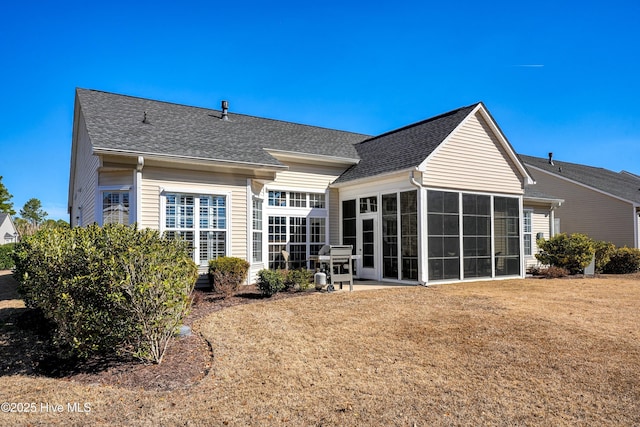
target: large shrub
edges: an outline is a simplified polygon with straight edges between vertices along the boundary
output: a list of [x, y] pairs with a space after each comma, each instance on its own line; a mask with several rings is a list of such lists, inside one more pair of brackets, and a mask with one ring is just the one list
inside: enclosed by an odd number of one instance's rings
[[611, 255], [612, 255], [616, 252], [616, 248], [614, 244], [609, 242], [602, 241], [598, 241], [594, 243], [595, 251], [595, 272], [600, 273], [604, 271], [606, 265], [609, 263]]
[[535, 256], [542, 264], [547, 265], [565, 268], [572, 274], [577, 274], [584, 270], [589, 264], [593, 258], [595, 253], [595, 246], [593, 240], [587, 236], [582, 234], [576, 233], [569, 235], [561, 233], [548, 240], [540, 239], [536, 242], [541, 251]]
[[209, 262], [209, 267], [208, 272], [209, 280], [212, 290], [219, 293], [225, 297], [231, 296], [237, 291], [239, 287], [245, 280], [250, 267], [250, 263], [243, 259], [234, 257], [220, 257]]
[[14, 252], [15, 243], [9, 243], [0, 245], [0, 270], [8, 270], [14, 268], [14, 262], [12, 256], [13, 250]]
[[615, 252], [610, 255], [610, 260], [604, 267], [604, 272], [614, 274], [625, 274], [640, 271], [640, 250], [626, 247], [615, 249]]
[[16, 279], [27, 306], [40, 309], [54, 325], [52, 340], [62, 356], [88, 357], [94, 354], [107, 354], [129, 352], [142, 359], [160, 363], [167, 345], [188, 309], [190, 302], [189, 297], [197, 276], [197, 268], [190, 257], [186, 243], [162, 238], [156, 230], [136, 230], [134, 226], [110, 225], [103, 227], [93, 226], [69, 229], [54, 227], [43, 228], [17, 245], [14, 254]]

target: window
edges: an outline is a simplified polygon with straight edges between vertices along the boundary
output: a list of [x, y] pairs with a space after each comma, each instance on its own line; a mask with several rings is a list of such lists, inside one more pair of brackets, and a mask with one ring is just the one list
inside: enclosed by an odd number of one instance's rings
[[532, 211], [526, 209], [523, 213], [523, 223], [524, 255], [526, 256], [532, 256]]
[[305, 207], [307, 206], [306, 199], [307, 195], [306, 193], [296, 192], [290, 192], [289, 195], [289, 206], [294, 207]]
[[368, 197], [360, 198], [360, 213], [372, 213], [377, 212], [377, 196], [370, 196], [372, 197]]
[[520, 253], [519, 220], [519, 199], [506, 197], [494, 197], [494, 234], [495, 256], [495, 263], [496, 275], [516, 275], [520, 274]]
[[286, 250], [289, 254], [289, 267], [294, 268], [308, 267], [308, 262], [310, 255], [315, 255], [326, 242], [326, 218], [322, 218], [295, 216], [268, 216], [268, 223], [269, 255], [269, 269], [285, 268], [284, 258], [281, 251]]
[[459, 193], [429, 190], [427, 194], [428, 212], [428, 268], [430, 280], [460, 279], [460, 241], [459, 218]]
[[273, 190], [268, 192], [268, 202], [269, 206], [278, 206], [282, 207], [286, 206], [286, 194], [288, 193], [281, 191], [275, 191]]
[[357, 238], [356, 215], [356, 200], [347, 200], [342, 202], [342, 210], [343, 240], [342, 238], [343, 245], [352, 245], [352, 251], [355, 253]]
[[309, 207], [314, 208], [320, 208], [324, 209], [326, 207], [325, 204], [325, 194], [319, 193], [309, 193]]
[[263, 201], [257, 198], [253, 198], [252, 205], [252, 262], [262, 262], [262, 255], [263, 233], [262, 229], [263, 225], [262, 216], [262, 209]]
[[171, 193], [165, 195], [165, 212], [164, 227], [166, 235], [171, 238], [180, 238], [189, 242], [194, 260], [197, 264], [206, 265], [209, 260], [217, 258], [226, 254], [227, 231], [227, 198], [223, 195], [195, 195]]
[[129, 224], [129, 213], [130, 209], [129, 198], [129, 191], [104, 191], [102, 194], [102, 221], [103, 225], [110, 224]]

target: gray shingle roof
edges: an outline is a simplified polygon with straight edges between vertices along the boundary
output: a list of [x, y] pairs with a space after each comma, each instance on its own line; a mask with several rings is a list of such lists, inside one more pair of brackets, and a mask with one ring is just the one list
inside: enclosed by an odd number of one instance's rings
[[[77, 96], [93, 146], [97, 149], [174, 156], [275, 166], [281, 164], [263, 149], [268, 148], [301, 153], [324, 155], [357, 160], [358, 155], [353, 145], [369, 137], [365, 135], [256, 117], [229, 112], [227, 121], [221, 120], [221, 111], [176, 104], [86, 89], [77, 89]], [[142, 123], [146, 111], [147, 123]]]
[[[550, 164], [548, 158], [542, 158], [524, 155], [519, 155], [525, 164], [538, 168], [555, 175], [561, 177], [574, 181], [610, 194], [631, 202], [640, 203], [640, 180], [629, 174], [614, 172], [607, 169], [566, 162], [553, 159], [553, 165]], [[536, 170], [534, 170], [533, 174], [535, 179]]]
[[556, 196], [552, 196], [540, 191], [534, 186], [525, 186], [525, 190], [524, 195], [525, 198], [536, 199], [543, 199], [553, 201], [564, 200]]
[[356, 149], [361, 160], [358, 164], [351, 167], [337, 179], [336, 183], [346, 182], [375, 175], [407, 169], [417, 166], [425, 160], [468, 115], [478, 104], [464, 107], [366, 140], [355, 145]]

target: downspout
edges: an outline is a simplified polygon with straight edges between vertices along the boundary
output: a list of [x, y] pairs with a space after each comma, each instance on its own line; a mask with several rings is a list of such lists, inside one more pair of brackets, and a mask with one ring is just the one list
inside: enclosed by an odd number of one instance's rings
[[[418, 220], [417, 222], [418, 228], [417, 232], [420, 237], [419, 241], [420, 243], [418, 249], [418, 256], [419, 260], [423, 260], [423, 256], [422, 244], [423, 240], [422, 235], [422, 219], [423, 215], [422, 206], [422, 191], [423, 187], [421, 183], [416, 180], [414, 175], [417, 169], [411, 171], [409, 176], [410, 180], [410, 184], [414, 186], [418, 189], [418, 196], [417, 200], [418, 204], [417, 208], [418, 216]], [[419, 285], [423, 286], [427, 286], [426, 282], [422, 280], [423, 268], [424, 267], [421, 262], [420, 272], [421, 274], [418, 281]]]
[[135, 221], [137, 224], [137, 228], [140, 228], [140, 224], [142, 219], [141, 215], [142, 211], [142, 205], [141, 201], [142, 195], [142, 172], [144, 165], [144, 156], [138, 156], [135, 175]]
[[556, 235], [555, 222], [555, 210], [561, 206], [563, 202], [554, 202], [551, 207], [550, 210], [550, 238], [554, 237]]

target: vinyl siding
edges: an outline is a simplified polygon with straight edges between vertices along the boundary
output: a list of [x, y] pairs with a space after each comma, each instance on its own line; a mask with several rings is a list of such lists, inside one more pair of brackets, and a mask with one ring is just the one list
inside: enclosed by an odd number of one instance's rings
[[99, 186], [117, 186], [121, 185], [123, 186], [127, 185], [132, 186], [133, 184], [133, 168], [132, 170], [116, 171], [110, 172], [104, 171], [100, 172], [99, 179]]
[[566, 180], [554, 176], [538, 169], [530, 168], [531, 172], [536, 180], [536, 187], [543, 192], [556, 195], [564, 199], [564, 203], [556, 210], [555, 216], [560, 219], [561, 231], [568, 234], [575, 233], [583, 233], [596, 240], [610, 241], [617, 246], [634, 246], [634, 223], [635, 219], [632, 215], [632, 205], [626, 202]]
[[458, 189], [469, 191], [481, 191], [495, 193], [523, 194], [523, 178], [518, 171], [505, 150], [486, 122], [478, 113], [470, 118], [444, 143], [431, 155], [426, 164], [426, 168], [423, 178], [423, 184], [430, 187]]
[[524, 210], [532, 210], [532, 256], [525, 256], [526, 268], [539, 264], [534, 254], [538, 253], [539, 249], [536, 243], [536, 237], [538, 233], [543, 233], [543, 238], [548, 239], [550, 238], [550, 218], [548, 209], [536, 208], [531, 209], [525, 205]]
[[143, 170], [142, 189], [142, 215], [141, 228], [160, 229], [160, 199], [162, 190], [173, 191], [180, 191], [191, 194], [210, 194], [214, 193], [231, 194], [231, 204], [228, 208], [228, 212], [230, 227], [230, 256], [246, 259], [247, 255], [247, 197], [246, 176], [213, 174], [206, 172], [148, 167]]
[[[72, 203], [73, 209], [71, 213], [73, 225], [79, 225], [83, 226], [91, 224], [98, 220], [95, 211], [96, 192], [98, 172], [97, 172], [100, 162], [99, 157], [92, 154], [92, 145], [86, 127], [83, 112], [79, 110], [77, 141], [75, 157], [75, 163], [76, 167], [74, 183], [73, 187], [74, 191]], [[82, 224], [76, 224], [76, 217], [82, 216]], [[80, 216], [80, 207], [82, 213]]]
[[275, 180], [269, 184], [269, 188], [276, 188], [279, 184], [284, 188], [298, 188], [310, 190], [317, 190], [323, 193], [327, 188], [345, 169], [344, 167], [334, 167], [294, 163], [288, 163], [289, 169], [285, 171], [277, 173]]

